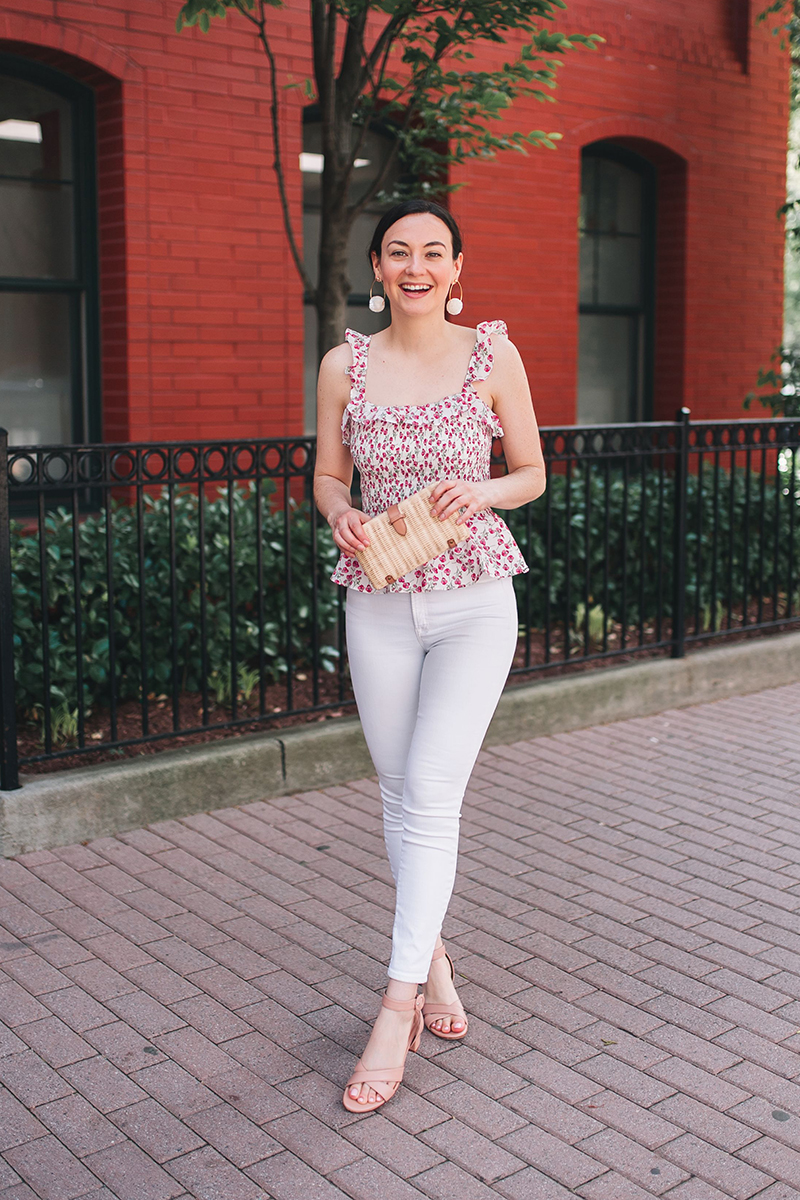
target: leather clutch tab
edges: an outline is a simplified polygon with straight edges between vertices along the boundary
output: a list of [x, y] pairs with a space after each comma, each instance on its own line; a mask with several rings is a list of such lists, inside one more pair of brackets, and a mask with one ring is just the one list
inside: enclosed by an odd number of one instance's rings
[[405, 536], [407, 532], [406, 522], [398, 504], [389, 507], [387, 511], [387, 516], [388, 520], [395, 532], [401, 536]]

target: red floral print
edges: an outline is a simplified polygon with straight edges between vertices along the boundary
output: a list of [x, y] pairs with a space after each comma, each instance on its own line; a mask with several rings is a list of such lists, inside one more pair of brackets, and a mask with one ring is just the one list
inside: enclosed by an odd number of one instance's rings
[[[370, 337], [348, 329], [345, 336], [353, 352], [350, 399], [342, 419], [342, 441], [350, 450], [361, 477], [363, 510], [370, 518], [426, 486], [447, 478], [476, 482], [489, 480], [492, 438], [504, 436], [498, 416], [482, 401], [473, 384], [489, 376], [493, 365], [491, 334], [508, 336], [504, 321], [481, 322], [461, 392], [432, 403], [411, 406], [370, 404], [364, 398]], [[446, 590], [472, 585], [483, 575], [501, 578], [526, 572], [529, 568], [504, 521], [490, 509], [477, 513], [467, 522], [471, 537], [436, 559], [407, 574], [383, 590], [389, 592]], [[332, 577], [333, 582], [364, 592], [375, 591], [356, 558], [342, 554]]]

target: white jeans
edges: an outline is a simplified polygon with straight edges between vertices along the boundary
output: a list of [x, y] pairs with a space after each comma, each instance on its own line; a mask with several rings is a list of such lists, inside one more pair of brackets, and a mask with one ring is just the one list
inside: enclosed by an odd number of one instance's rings
[[425, 982], [434, 948], [450, 898], [455, 878], [461, 806], [465, 788], [511, 666], [517, 641], [518, 621], [512, 579], [487, 579], [466, 588], [416, 593], [362, 593], [349, 588], [346, 609], [348, 654], [353, 685], [364, 734], [379, 778], [383, 804], [385, 842], [396, 887], [396, 901], [389, 977], [406, 982]]

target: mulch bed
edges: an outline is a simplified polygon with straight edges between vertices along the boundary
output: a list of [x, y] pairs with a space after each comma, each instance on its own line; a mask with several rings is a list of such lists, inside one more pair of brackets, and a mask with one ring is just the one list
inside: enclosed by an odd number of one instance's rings
[[[345, 694], [340, 696], [338, 675], [320, 672], [318, 691], [318, 707], [314, 707], [313, 683], [310, 674], [300, 671], [294, 675], [292, 703], [293, 711], [287, 713], [287, 691], [285, 683], [269, 684], [265, 689], [264, 716], [259, 716], [260, 698], [258, 687], [248, 699], [240, 698], [236, 717], [244, 722], [231, 729], [222, 723], [231, 719], [230, 707], [209, 701], [208, 727], [193, 733], [170, 733], [174, 729], [172, 696], [163, 695], [148, 697], [148, 733], [163, 735], [150, 742], [110, 748], [111, 732], [108, 710], [94, 709], [85, 722], [86, 750], [24, 765], [20, 771], [26, 775], [42, 775], [71, 768], [131, 758], [252, 733], [278, 730], [355, 714], [349, 680], [345, 678]], [[564, 656], [563, 631], [551, 632], [550, 662], [545, 666], [545, 640], [543, 631], [532, 629], [530, 643], [530, 668], [526, 670], [524, 643], [521, 639], [508, 683], [513, 686], [539, 679], [558, 677], [588, 670], [603, 669], [646, 659], [666, 657], [669, 649], [646, 647], [656, 641], [654, 626], [645, 625], [642, 649], [632, 649], [604, 659], [584, 660], [582, 638], [574, 640], [568, 660]], [[800, 618], [765, 630], [740, 629], [715, 639], [686, 643], [688, 655], [712, 645], [727, 645], [794, 629], [800, 622]], [[117, 710], [117, 741], [143, 737], [141, 703], [132, 700], [121, 703]], [[203, 722], [201, 695], [182, 693], [177, 706], [177, 724], [186, 729]], [[17, 731], [20, 758], [43, 753], [41, 726], [24, 722]], [[619, 625], [609, 628], [608, 650], [618, 650], [621, 631]], [[628, 630], [628, 646], [638, 646], [638, 628]], [[755, 603], [747, 619], [754, 622], [757, 614]], [[664, 636], [670, 627], [665, 623]]]

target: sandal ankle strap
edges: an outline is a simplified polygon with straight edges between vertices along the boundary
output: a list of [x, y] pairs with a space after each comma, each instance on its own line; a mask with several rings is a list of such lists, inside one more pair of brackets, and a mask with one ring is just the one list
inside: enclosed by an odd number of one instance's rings
[[445, 955], [446, 951], [443, 941], [439, 946], [435, 947], [433, 952], [431, 961], [437, 960]]
[[382, 1000], [382, 1006], [390, 1009], [394, 1011], [411, 1011], [415, 1009], [420, 1009], [424, 1001], [424, 994], [420, 993], [416, 997], [412, 997], [406, 1000], [400, 1000], [390, 997], [384, 993]]

